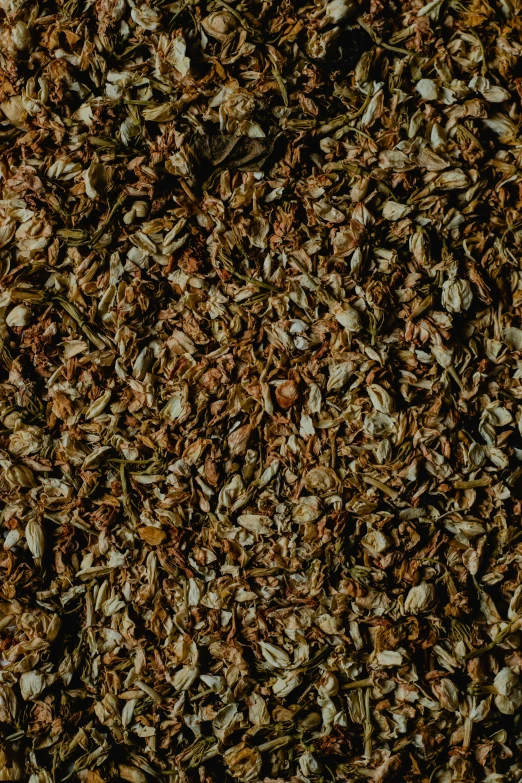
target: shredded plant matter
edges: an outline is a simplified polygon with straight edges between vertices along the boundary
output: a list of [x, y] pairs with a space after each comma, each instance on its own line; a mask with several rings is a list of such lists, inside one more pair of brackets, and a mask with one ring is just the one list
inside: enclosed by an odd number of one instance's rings
[[522, 778], [522, 441], [522, 0], [313, 0], [57, 0], [0, 0], [0, 514], [0, 780], [36, 783], [134, 783], [309, 782], [510, 783]]

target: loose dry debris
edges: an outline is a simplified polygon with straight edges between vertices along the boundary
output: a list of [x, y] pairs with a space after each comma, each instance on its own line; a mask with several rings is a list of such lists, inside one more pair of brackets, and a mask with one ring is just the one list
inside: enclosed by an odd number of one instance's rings
[[2, 0], [0, 64], [1, 424], [0, 779], [36, 783], [149, 783], [397, 781], [502, 783], [521, 780], [522, 632], [522, 263], [522, 0], [371, 0], [241, 0], [109, 0], [30, 3]]

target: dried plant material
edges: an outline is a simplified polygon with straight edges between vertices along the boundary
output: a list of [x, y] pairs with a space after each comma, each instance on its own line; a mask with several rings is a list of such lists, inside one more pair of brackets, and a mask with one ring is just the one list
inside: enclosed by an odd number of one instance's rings
[[520, 153], [522, 57], [520, 0], [407, 0], [401, 3], [360, 0], [196, 0], [31, 4], [2, 3], [0, 98], [0, 476], [2, 540], [0, 559], [0, 779], [36, 783], [191, 783], [468, 782], [513, 783], [521, 778], [519, 723], [522, 706], [522, 543], [519, 520], [522, 509], [522, 185]]

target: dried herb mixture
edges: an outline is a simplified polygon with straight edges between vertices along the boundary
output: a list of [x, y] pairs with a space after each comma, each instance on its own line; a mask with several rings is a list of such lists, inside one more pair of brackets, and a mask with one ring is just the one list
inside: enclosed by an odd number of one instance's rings
[[0, 503], [0, 780], [36, 783], [227, 783], [413, 782], [418, 783], [513, 783], [522, 779], [522, 318], [522, 0], [158, 0], [0, 0]]

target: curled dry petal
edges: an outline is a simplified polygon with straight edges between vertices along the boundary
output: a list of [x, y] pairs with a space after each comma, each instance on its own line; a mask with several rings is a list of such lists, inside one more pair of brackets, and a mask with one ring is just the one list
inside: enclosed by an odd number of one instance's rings
[[289, 408], [296, 403], [299, 398], [299, 394], [297, 384], [292, 380], [287, 380], [277, 386], [275, 394], [278, 404], [285, 409]]
[[429, 610], [433, 605], [435, 598], [435, 589], [433, 584], [424, 582], [411, 588], [406, 597], [404, 607], [406, 613], [417, 615]]
[[317, 467], [309, 471], [305, 477], [304, 482], [307, 489], [311, 491], [317, 491], [321, 493], [327, 492], [335, 488], [338, 483], [338, 478], [334, 470], [325, 467], [321, 468]]
[[231, 773], [236, 779], [245, 783], [248, 781], [254, 781], [258, 779], [262, 764], [262, 759], [261, 755], [257, 749], [248, 747], [245, 743], [242, 743], [226, 750], [223, 757]]
[[237, 18], [230, 12], [224, 10], [220, 10], [212, 13], [203, 19], [202, 26], [206, 33], [219, 41], [223, 42], [236, 32], [238, 24]]
[[433, 685], [432, 690], [444, 709], [454, 712], [459, 709], [459, 692], [454, 683], [448, 678], [442, 678], [441, 680]]
[[444, 283], [442, 291], [442, 305], [450, 312], [460, 312], [469, 309], [473, 300], [473, 296], [471, 287], [468, 281], [460, 278], [453, 278]]

